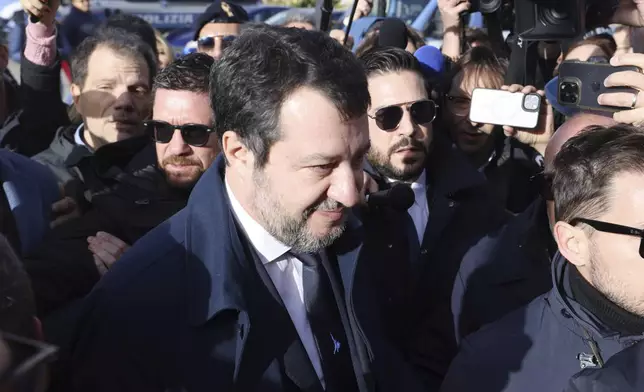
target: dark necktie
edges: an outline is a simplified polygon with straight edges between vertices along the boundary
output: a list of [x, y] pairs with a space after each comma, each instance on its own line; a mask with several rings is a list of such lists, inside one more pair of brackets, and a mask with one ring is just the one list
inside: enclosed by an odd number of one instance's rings
[[327, 392], [350, 392], [357, 391], [357, 384], [347, 340], [329, 278], [329, 275], [322, 264], [321, 257], [317, 254], [293, 254], [303, 263], [303, 282], [304, 300], [310, 325], [320, 356]]

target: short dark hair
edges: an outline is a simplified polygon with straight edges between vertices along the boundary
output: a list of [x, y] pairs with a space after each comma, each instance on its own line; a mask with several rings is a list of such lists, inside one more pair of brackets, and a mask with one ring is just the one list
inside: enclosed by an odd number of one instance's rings
[[394, 47], [376, 47], [358, 56], [365, 70], [367, 77], [377, 74], [382, 74], [392, 72], [410, 71], [416, 73], [423, 81], [429, 98], [438, 101], [441, 99], [440, 89], [437, 88], [439, 83], [436, 78], [427, 77], [424, 73], [421, 65], [414, 55], [402, 49]]
[[150, 78], [149, 83], [151, 84], [156, 74], [157, 68], [157, 58], [153, 53], [148, 44], [144, 43], [138, 36], [129, 34], [124, 30], [116, 28], [105, 28], [100, 33], [89, 37], [82, 41], [71, 56], [72, 82], [77, 85], [84, 86], [88, 72], [88, 65], [90, 57], [99, 47], [106, 47], [119, 54], [132, 58], [143, 58], [149, 69]]
[[36, 307], [29, 277], [24, 268], [22, 263], [4, 235], [0, 234], [0, 330], [2, 331], [29, 338], [36, 338], [36, 333], [34, 321], [36, 314]]
[[158, 57], [158, 51], [156, 43], [156, 35], [154, 29], [151, 24], [146, 21], [141, 17], [127, 13], [119, 12], [109, 16], [97, 30], [97, 34], [101, 34], [104, 29], [118, 28], [124, 30], [128, 33], [136, 35], [144, 42], [150, 46], [155, 56]]
[[321, 92], [331, 100], [345, 120], [357, 118], [365, 114], [370, 103], [367, 80], [361, 65], [352, 53], [326, 34], [321, 32], [262, 25], [249, 26], [224, 52], [223, 56], [212, 66], [210, 91], [211, 103], [215, 116], [215, 129], [220, 141], [225, 131], [236, 131], [244, 144], [256, 155], [257, 167], [262, 168], [268, 160], [270, 147], [280, 139], [279, 120], [282, 105], [289, 95], [301, 87], [308, 86]]
[[209, 94], [209, 88], [210, 70], [214, 62], [214, 58], [203, 53], [191, 53], [174, 61], [161, 71], [156, 77], [154, 81], [153, 90], [162, 89], [178, 91], [188, 91], [198, 93]]
[[585, 129], [581, 133], [567, 141], [554, 159], [552, 170], [553, 182], [553, 191], [555, 202], [555, 215], [557, 220], [568, 222], [575, 218], [595, 219], [609, 208], [609, 192], [612, 180], [619, 174], [625, 172], [638, 172], [644, 174], [644, 131], [636, 127], [629, 125], [618, 124], [610, 127], [596, 126], [591, 126]]
[[423, 71], [421, 65], [414, 55], [403, 49], [393, 47], [376, 47], [358, 57], [363, 67], [368, 78], [374, 74], [380, 74], [394, 72], [410, 71], [418, 73], [423, 78]]

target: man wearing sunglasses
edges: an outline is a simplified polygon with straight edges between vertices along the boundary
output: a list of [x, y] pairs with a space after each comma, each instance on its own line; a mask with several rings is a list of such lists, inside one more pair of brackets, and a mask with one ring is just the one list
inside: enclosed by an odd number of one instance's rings
[[[552, 193], [552, 167], [555, 156], [567, 141], [581, 132], [587, 127], [593, 125], [612, 126], [617, 123], [610, 117], [589, 113], [580, 113], [571, 118], [558, 128], [545, 149], [545, 171], [534, 177], [534, 181], [538, 183], [541, 190], [540, 195], [525, 211], [511, 219], [500, 234], [496, 249], [490, 253], [490, 258], [482, 265], [462, 266], [466, 269], [473, 268], [490, 270], [489, 274], [479, 274], [466, 283], [460, 283], [465, 287], [478, 287], [477, 291], [478, 295], [472, 298], [470, 305], [475, 311], [475, 325], [484, 325], [497, 320], [511, 311], [524, 306], [538, 296], [552, 289], [551, 263], [557, 251], [557, 246], [552, 230], [554, 226], [554, 197]], [[468, 332], [475, 332], [475, 329], [468, 328]], [[498, 290], [501, 285], [504, 290]]]
[[143, 123], [156, 144], [156, 151], [158, 168], [162, 170], [170, 186], [177, 188], [191, 190], [201, 176], [210, 166], [219, 152], [218, 143], [214, 133], [213, 118], [208, 96], [209, 91], [208, 79], [196, 78], [196, 70], [209, 68], [215, 61], [203, 54], [191, 54], [173, 64], [171, 69], [161, 73], [155, 81], [154, 90], [153, 119]]
[[386, 310], [389, 332], [412, 359], [424, 371], [434, 388], [438, 386], [456, 352], [456, 337], [463, 332], [458, 326], [469, 323], [467, 314], [462, 313], [463, 293], [452, 294], [461, 262], [469, 260], [473, 264], [487, 257], [489, 242], [488, 233], [500, 228], [508, 217], [501, 205], [492, 198], [485, 177], [469, 164], [461, 152], [453, 148], [434, 123], [439, 107], [431, 98], [420, 65], [412, 54], [397, 48], [376, 48], [360, 57], [368, 75], [369, 89], [372, 101], [368, 112], [371, 148], [367, 157], [371, 167], [366, 169], [379, 184], [380, 189], [386, 189], [394, 182], [408, 183], [414, 191], [415, 201], [407, 214], [390, 214], [364, 226], [378, 238], [379, 252], [391, 255], [391, 264], [372, 270], [380, 276], [382, 291], [381, 306]]
[[381, 316], [373, 303], [374, 289], [367, 274], [373, 260], [362, 257], [363, 232], [351, 208], [360, 204], [363, 179], [362, 163], [370, 145], [366, 113], [370, 95], [363, 69], [354, 56], [325, 33], [260, 25], [247, 28], [212, 67], [210, 101], [216, 120], [214, 125], [222, 153], [191, 192], [187, 207], [136, 243], [87, 298], [74, 353], [74, 389], [78, 391], [304, 391], [353, 391], [412, 392], [420, 390], [419, 383], [381, 333]]
[[83, 215], [51, 231], [42, 244], [24, 258], [24, 262], [31, 277], [40, 315], [45, 316], [68, 305], [87, 294], [98, 281], [134, 242], [185, 206], [192, 188], [214, 160], [219, 150], [212, 130], [213, 120], [208, 95], [209, 70], [215, 60], [206, 54], [195, 53], [177, 60], [163, 70], [154, 80], [154, 114], [151, 120], [144, 122], [148, 133], [156, 143], [146, 137], [145, 142], [134, 156], [124, 156], [125, 168], [133, 168], [132, 172], [118, 171], [113, 186], [93, 196], [92, 201]]
[[627, 125], [614, 125], [610, 127], [592, 126], [566, 142], [552, 164], [555, 223], [553, 231], [559, 250], [552, 263], [553, 289], [526, 306], [467, 338], [453, 364], [442, 388], [446, 392], [475, 390], [485, 392], [514, 391], [531, 392], [564, 390], [570, 378], [582, 369], [602, 367], [612, 356], [644, 338], [644, 256], [643, 237], [644, 208], [642, 193], [644, 186], [644, 131]]
[[205, 53], [217, 59], [221, 57], [223, 51], [240, 33], [241, 24], [248, 22], [249, 18], [244, 8], [239, 5], [230, 2], [215, 0], [198, 19], [195, 25], [195, 32], [194, 39], [197, 43], [197, 48], [199, 52]]

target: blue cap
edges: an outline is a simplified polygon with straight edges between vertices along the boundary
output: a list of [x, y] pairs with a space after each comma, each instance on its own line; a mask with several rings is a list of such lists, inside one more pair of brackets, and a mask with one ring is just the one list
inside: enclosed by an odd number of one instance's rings
[[418, 60], [422, 67], [424, 72], [429, 76], [433, 76], [440, 75], [443, 71], [445, 60], [441, 50], [433, 46], [428, 45], [420, 48], [413, 54]]
[[581, 111], [581, 109], [576, 107], [568, 106], [563, 105], [558, 102], [558, 91], [559, 87], [558, 82], [558, 77], [555, 77], [545, 85], [545, 94], [548, 101], [555, 110], [559, 112], [568, 117], [572, 116], [577, 113]]

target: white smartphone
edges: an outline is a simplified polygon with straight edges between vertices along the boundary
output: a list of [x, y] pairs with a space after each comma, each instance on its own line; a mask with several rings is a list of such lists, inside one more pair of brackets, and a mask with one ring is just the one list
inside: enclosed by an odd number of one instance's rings
[[525, 94], [519, 92], [515, 93], [501, 90], [479, 88], [475, 88], [472, 94], [469, 117], [470, 121], [476, 123], [511, 126], [515, 128], [530, 129], [536, 128], [538, 124], [541, 105], [541, 96], [535, 93]]

